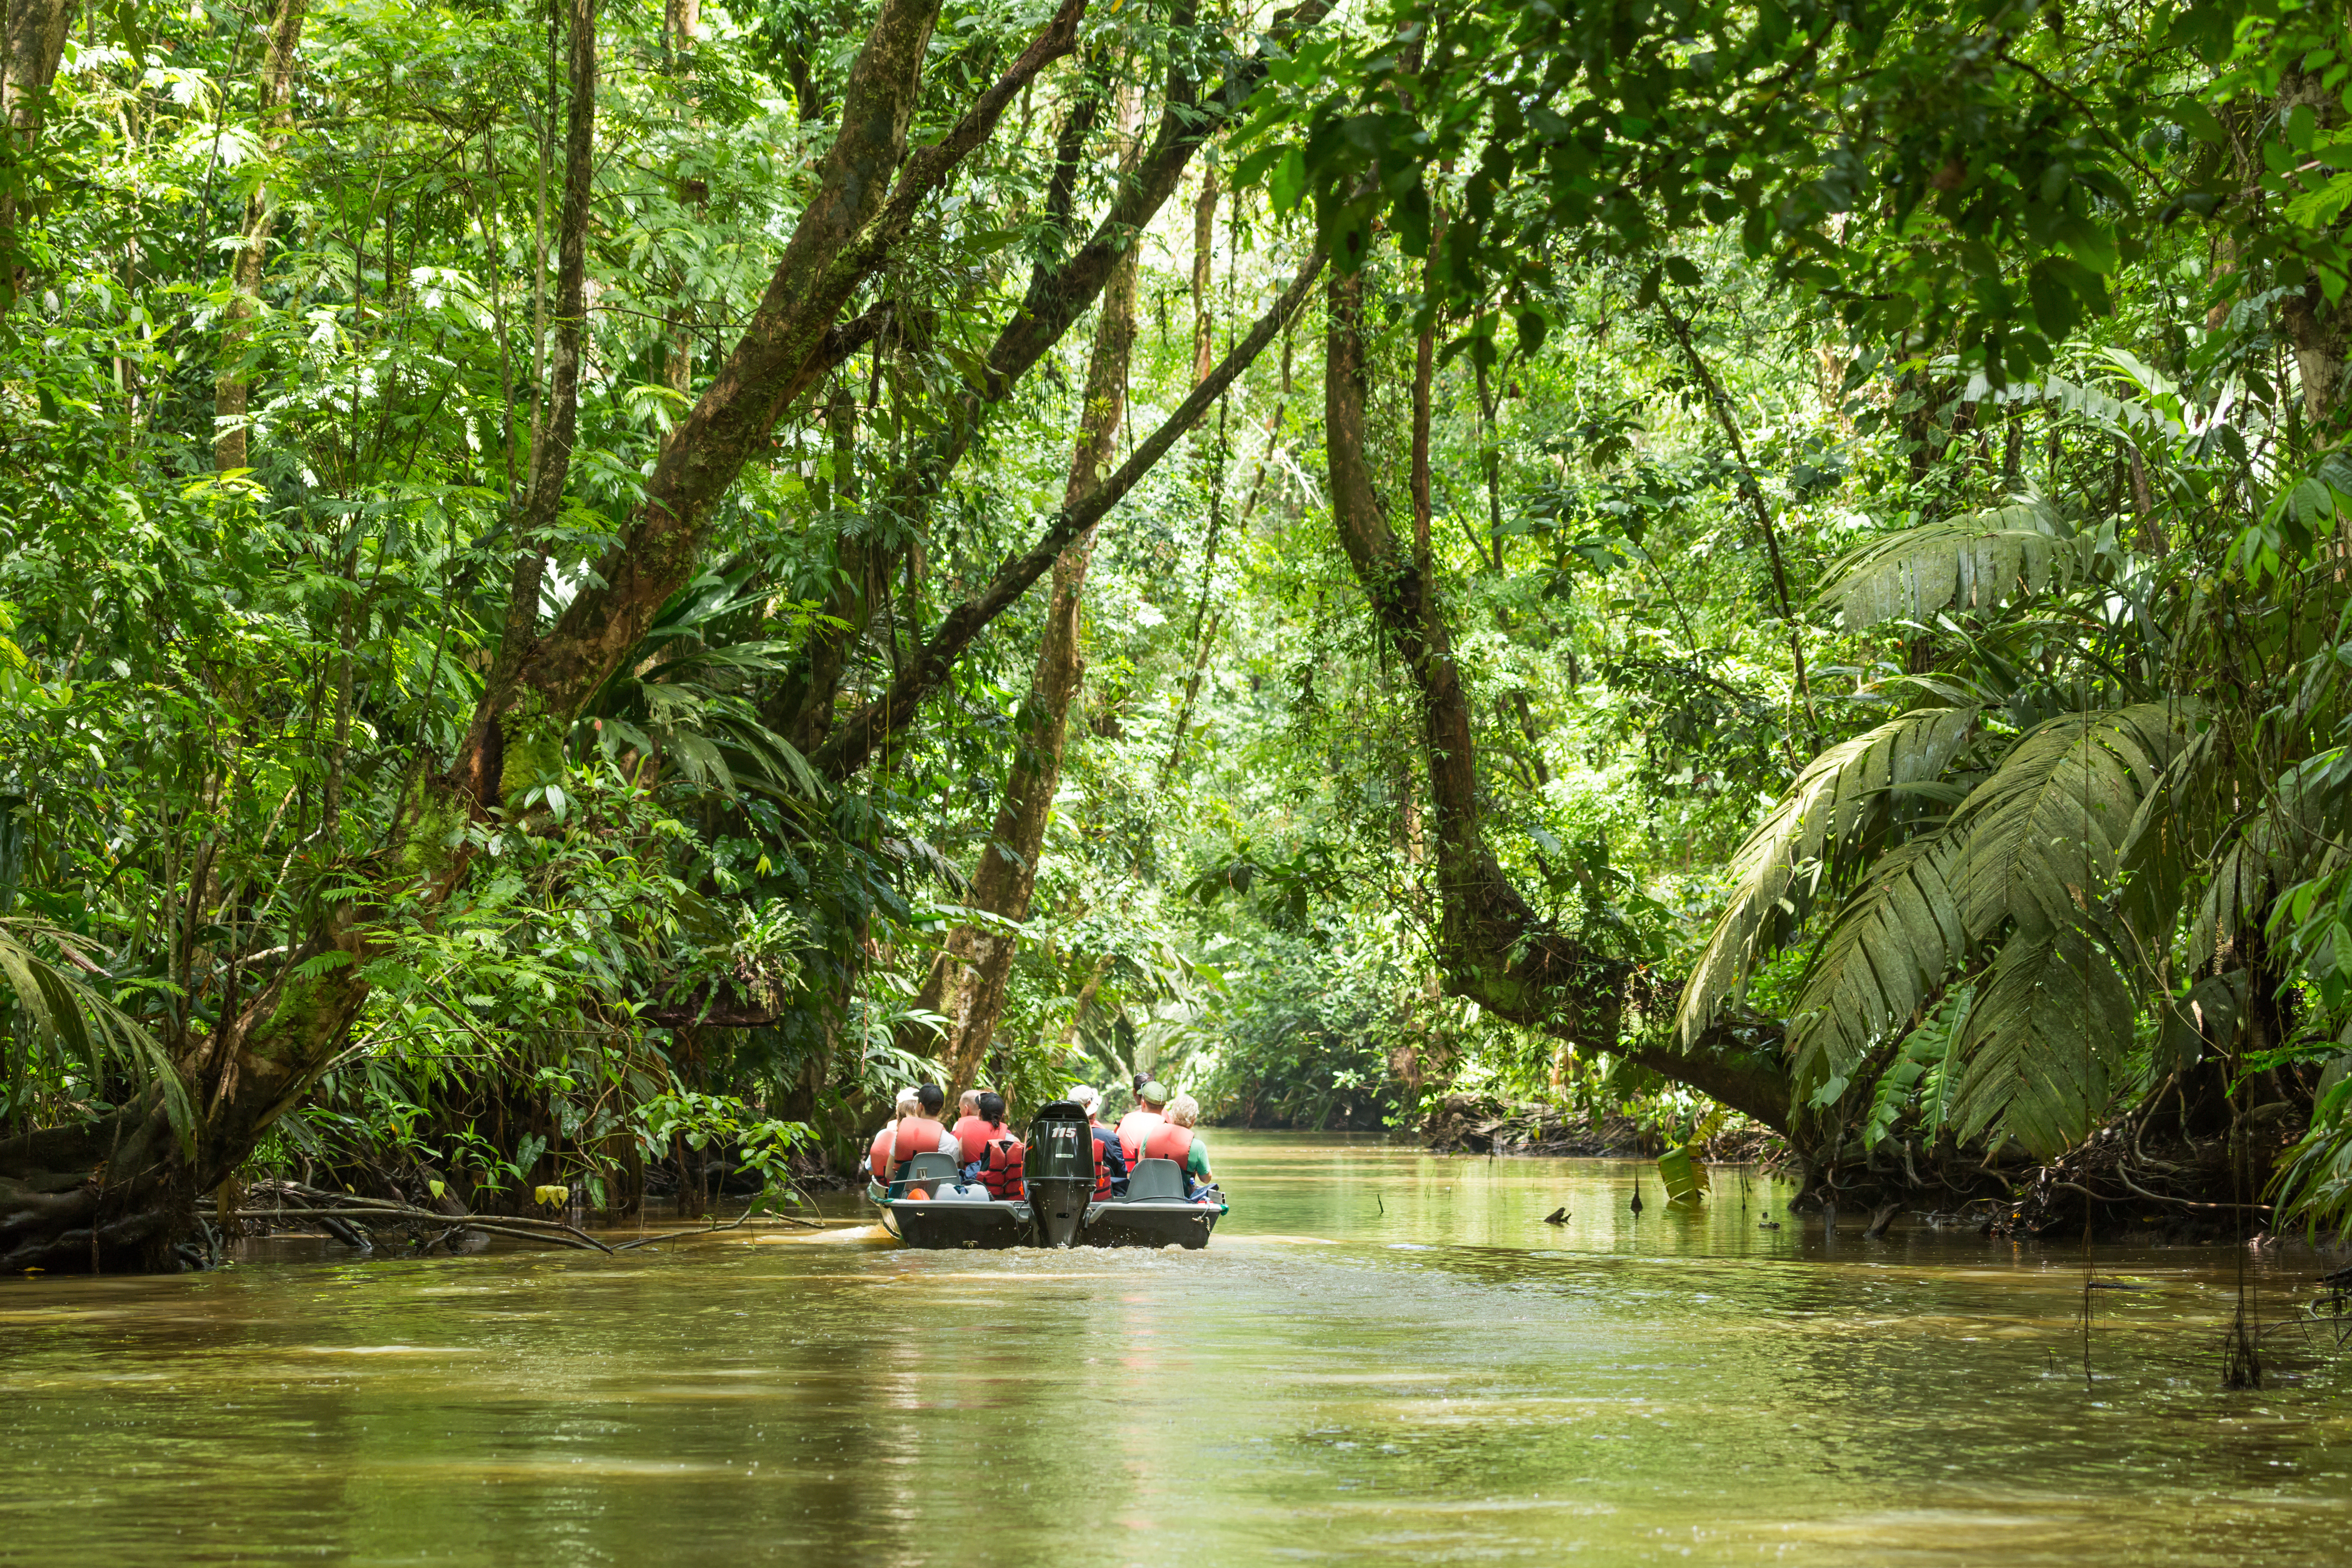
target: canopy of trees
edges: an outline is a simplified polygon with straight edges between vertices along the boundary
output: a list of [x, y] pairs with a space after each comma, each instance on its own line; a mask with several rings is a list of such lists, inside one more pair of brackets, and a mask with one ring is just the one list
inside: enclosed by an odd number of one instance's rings
[[2352, 353], [2352, 47], [2326, 7], [1871, 0], [1626, 5], [862, 0], [352, 5], [301, 0], [153, 10], [25, 0], [7, 10], [0, 231], [0, 1268], [159, 1267], [260, 1167], [488, 1210], [554, 1184], [604, 1209], [846, 1163], [904, 1081], [991, 1082], [1027, 1109], [1073, 1080], [1178, 1076], [1234, 1121], [1402, 1126], [1456, 1089], [1630, 1111], [1675, 1138], [1743, 1113], [1837, 1187], [2000, 1181], [2061, 1158], [2115, 1200], [2268, 1202], [2312, 1225], [2352, 1214], [2352, 468], [2341, 456]]

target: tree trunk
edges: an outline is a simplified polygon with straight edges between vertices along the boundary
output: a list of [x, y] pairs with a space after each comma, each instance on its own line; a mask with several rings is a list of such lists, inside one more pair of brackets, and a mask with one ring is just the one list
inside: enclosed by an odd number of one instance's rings
[[[1054, 566], [1053, 586], [1031, 689], [1020, 714], [1014, 758], [990, 843], [982, 850], [971, 896], [972, 906], [1014, 924], [1027, 919], [1039, 856], [1060, 776], [1070, 703], [1084, 676], [1080, 643], [1080, 598], [1096, 532], [1091, 524], [1064, 550]], [[954, 930], [934, 967], [924, 1005], [948, 1018], [940, 1056], [948, 1067], [952, 1095], [971, 1086], [979, 1073], [1003, 1007], [1019, 939], [998, 926], [961, 925]], [[1115, 267], [1103, 295], [1065, 505], [1077, 506], [1098, 490], [1124, 416], [1129, 360], [1135, 331], [1136, 256], [1131, 247]]]
[[[243, 359], [275, 223], [276, 206], [265, 184], [257, 186], [248, 200], [231, 275], [232, 292], [225, 310], [220, 370], [215, 384], [215, 453], [216, 470], [224, 472], [249, 467], [247, 413], [250, 386]], [[295, 61], [305, 15], [305, 0], [281, 0], [272, 26], [263, 78], [259, 121], [266, 144], [273, 153], [282, 140], [288, 123]]]
[[1654, 1045], [1624, 1048], [1618, 1037], [1631, 963], [1592, 951], [1539, 918], [1509, 881], [1483, 840], [1475, 740], [1469, 708], [1433, 583], [1390, 525], [1368, 461], [1366, 416], [1368, 368], [1360, 325], [1362, 279], [1336, 276], [1329, 286], [1326, 377], [1326, 435], [1333, 515], [1340, 539], [1378, 623], [1411, 674], [1422, 711], [1422, 743], [1433, 807], [1429, 819], [1438, 889], [1440, 965], [1447, 989], [1517, 1023], [1545, 1030], [1587, 1049], [1616, 1051], [1775, 1127], [1786, 1129], [1790, 1106], [1786, 1075], [1770, 1055], [1701, 1047], [1687, 1054]]
[[0, 1142], [0, 1272], [173, 1270], [173, 1244], [194, 1229], [194, 1198], [234, 1173], [274, 1121], [300, 1100], [330, 1061], [367, 996], [360, 968], [368, 957], [348, 916], [330, 921], [264, 991], [179, 1064], [198, 1117], [192, 1145], [184, 1146], [173, 1131], [159, 1091], [152, 1090], [114, 1114], [81, 1127], [38, 1129]]
[[72, 0], [5, 0], [5, 56], [0, 56], [0, 311], [11, 305], [26, 276], [20, 235], [19, 193], [40, 138], [47, 93], [53, 83], [73, 15]]
[[788, 392], [809, 382], [808, 363], [825, 354], [828, 331], [854, 291], [887, 260], [923, 202], [961, 159], [991, 133], [1006, 106], [1045, 64], [1071, 50], [1086, 0], [1068, 0], [1041, 36], [941, 140], [908, 155], [906, 140], [940, 0], [886, 0], [845, 87], [839, 131], [818, 169], [818, 185], [745, 331], [691, 411], [666, 441], [646, 482], [646, 495], [620, 540], [546, 637], [539, 640], [511, 675], [487, 684], [475, 726], [475, 748], [486, 743], [489, 719], [528, 700], [562, 720], [574, 714], [641, 638], [663, 603], [698, 569], [714, 508], [765, 439]]

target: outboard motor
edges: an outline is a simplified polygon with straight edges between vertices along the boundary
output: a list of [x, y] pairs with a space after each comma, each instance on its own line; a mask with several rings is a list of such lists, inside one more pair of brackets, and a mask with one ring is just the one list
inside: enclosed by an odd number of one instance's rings
[[1027, 1193], [1040, 1245], [1064, 1248], [1076, 1243], [1095, 1191], [1094, 1142], [1087, 1110], [1073, 1102], [1063, 1100], [1042, 1107], [1031, 1123], [1025, 1173]]

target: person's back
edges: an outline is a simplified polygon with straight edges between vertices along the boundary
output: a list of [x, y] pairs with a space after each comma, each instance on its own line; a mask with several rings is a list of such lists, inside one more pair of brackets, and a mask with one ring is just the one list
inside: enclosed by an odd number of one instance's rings
[[892, 1178], [892, 1147], [900, 1121], [920, 1108], [916, 1089], [910, 1087], [898, 1096], [892, 1119], [877, 1131], [871, 1142], [867, 1165], [869, 1174], [875, 1181], [887, 1184]]
[[1130, 1169], [1142, 1155], [1142, 1148], [1152, 1128], [1165, 1121], [1163, 1108], [1166, 1102], [1166, 1091], [1155, 1081], [1147, 1081], [1139, 1092], [1139, 1106], [1121, 1119], [1117, 1131], [1125, 1162]]
[[937, 1118], [944, 1104], [944, 1093], [937, 1085], [925, 1083], [917, 1089], [918, 1107], [916, 1113], [900, 1121], [893, 1138], [891, 1169], [893, 1181], [902, 1174], [906, 1166], [918, 1153], [942, 1152], [954, 1157], [961, 1152], [961, 1143]]
[[961, 1115], [951, 1130], [961, 1147], [961, 1163], [968, 1166], [980, 1160], [988, 1139], [988, 1125], [980, 1110], [982, 1097], [978, 1091], [967, 1090], [960, 1099]]
[[1167, 1106], [1166, 1120], [1150, 1132], [1145, 1142], [1145, 1157], [1174, 1160], [1187, 1175], [1187, 1196], [1195, 1195], [1213, 1181], [1204, 1141], [1194, 1132], [1200, 1107], [1191, 1095], [1179, 1095]]

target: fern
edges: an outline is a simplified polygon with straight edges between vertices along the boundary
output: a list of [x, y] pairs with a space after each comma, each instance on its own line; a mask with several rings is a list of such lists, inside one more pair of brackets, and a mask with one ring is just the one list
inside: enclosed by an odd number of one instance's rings
[[2048, 589], [2065, 587], [2086, 571], [2090, 540], [2063, 534], [2056, 514], [2039, 498], [2022, 498], [2011, 505], [1950, 521], [1927, 523], [1869, 542], [1833, 563], [1819, 595], [1819, 604], [1835, 606], [1844, 627], [1850, 631], [1894, 619], [1926, 620], [1938, 614], [1983, 612]]
[[1694, 1043], [1717, 1010], [1746, 981], [1764, 955], [1783, 942], [1801, 922], [1828, 864], [1854, 847], [1896, 791], [1935, 781], [1974, 733], [1979, 710], [1960, 707], [1917, 710], [1823, 752], [1811, 763], [1733, 857], [1733, 894], [1698, 957], [1678, 1008], [1676, 1026], [1685, 1044]]
[[1965, 1141], [1995, 1127], [2018, 1140], [2036, 1159], [2048, 1160], [2087, 1134], [2109, 1103], [2111, 1080], [2132, 1044], [2135, 1000], [2107, 952], [2080, 926], [2068, 924], [2014, 935], [1988, 971], [1958, 1043], [1957, 1056], [1965, 1064], [1952, 1111], [1957, 1132]]

